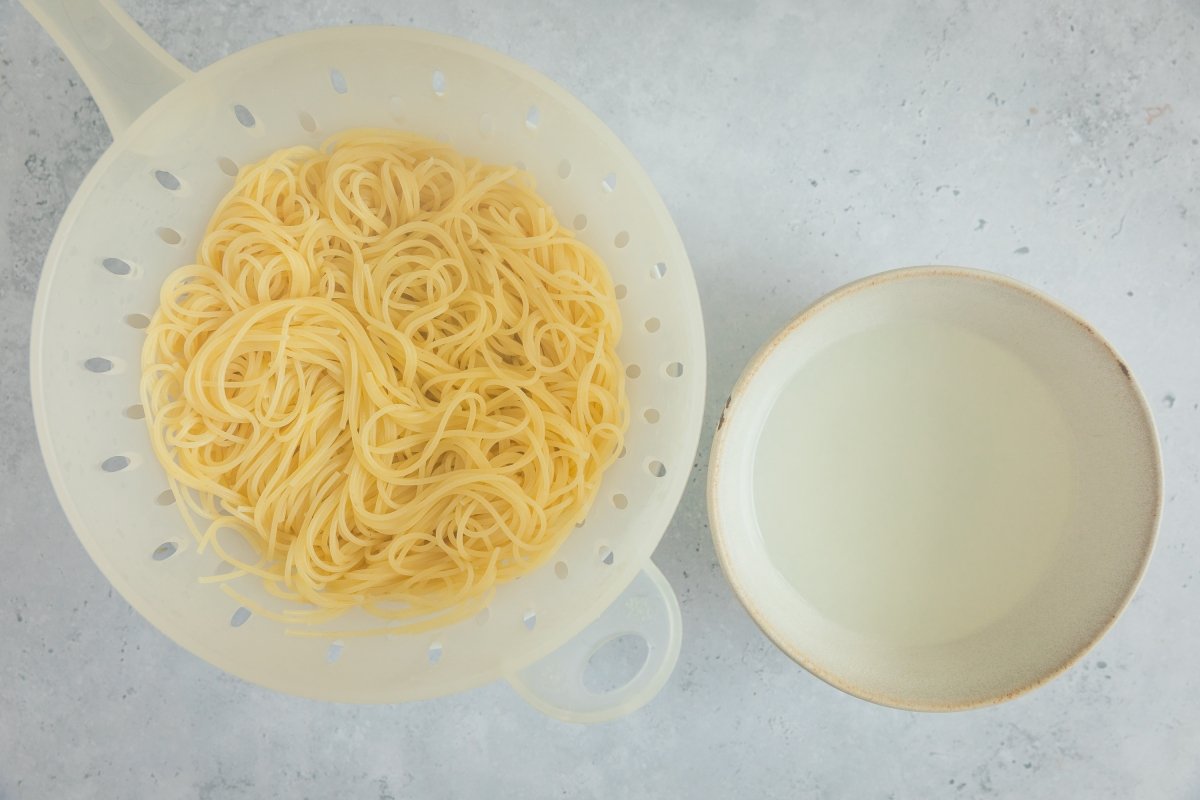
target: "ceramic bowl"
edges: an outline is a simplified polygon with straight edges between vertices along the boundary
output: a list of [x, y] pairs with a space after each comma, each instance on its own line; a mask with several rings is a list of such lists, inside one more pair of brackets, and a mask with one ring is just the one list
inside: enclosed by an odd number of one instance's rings
[[754, 357], [732, 393], [717, 430], [709, 468], [710, 521], [717, 553], [734, 591], [766, 635], [812, 674], [851, 694], [885, 705], [922, 710], [953, 710], [991, 704], [1017, 696], [1061, 674], [1104, 635], [1131, 599], [1151, 554], [1161, 508], [1162, 478], [1158, 444], [1150, 411], [1125, 362], [1086, 321], [1033, 289], [997, 274], [952, 267], [922, 267], [883, 273], [840, 288], [803, 312]]

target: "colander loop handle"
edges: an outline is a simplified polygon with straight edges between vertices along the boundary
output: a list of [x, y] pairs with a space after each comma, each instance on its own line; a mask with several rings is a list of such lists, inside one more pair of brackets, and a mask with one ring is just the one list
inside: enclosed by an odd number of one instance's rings
[[[666, 579], [655, 565], [649, 561], [629, 586], [599, 618], [568, 642], [533, 664], [508, 674], [506, 679], [527, 702], [548, 715], [568, 722], [589, 723], [608, 721], [633, 712], [651, 700], [666, 683], [678, 659], [681, 640], [681, 613], [675, 594]], [[647, 653], [644, 664], [627, 683], [609, 691], [594, 691], [585, 684], [584, 676], [592, 657], [607, 645], [626, 635], [643, 638]]]
[[151, 105], [192, 74], [142, 31], [140, 27], [111, 0], [20, 0], [64, 52], [92, 94], [115, 139]]

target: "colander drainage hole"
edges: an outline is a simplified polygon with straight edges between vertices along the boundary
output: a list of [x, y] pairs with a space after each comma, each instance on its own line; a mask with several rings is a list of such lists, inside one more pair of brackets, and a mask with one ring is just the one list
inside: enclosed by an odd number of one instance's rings
[[150, 322], [150, 318], [143, 314], [130, 314], [125, 317], [124, 321], [131, 327], [139, 330], [147, 328]]
[[348, 92], [348, 85], [345, 77], [340, 70], [334, 68], [330, 70], [330, 83], [335, 92], [339, 94], [344, 94]]
[[129, 457], [121, 455], [112, 456], [104, 460], [101, 464], [101, 468], [104, 472], [113, 473], [121, 471], [130, 466], [131, 462]]
[[601, 563], [607, 566], [611, 566], [615, 560], [614, 552], [608, 545], [601, 545], [596, 552]]
[[172, 245], [178, 245], [182, 241], [182, 237], [180, 233], [174, 229], [169, 227], [159, 227], [156, 232], [160, 239], [167, 244]]
[[569, 177], [572, 171], [572, 165], [570, 161], [564, 158], [559, 164], [557, 169], [557, 173], [560, 178], [565, 180]]
[[566, 579], [569, 574], [569, 565], [564, 561], [559, 561], [555, 563], [554, 572], [557, 578], [562, 579]]
[[151, 556], [154, 561], [160, 562], [168, 559], [178, 551], [178, 545], [174, 542], [168, 541], [162, 543], [153, 551]]
[[654, 279], [661, 279], [666, 275], [667, 269], [667, 265], [663, 262], [657, 262], [651, 269], [651, 277]]
[[298, 114], [298, 121], [303, 130], [310, 133], [317, 131], [317, 125], [316, 121], [312, 115], [305, 111], [300, 111]]
[[101, 357], [92, 357], [84, 361], [84, 366], [88, 371], [99, 374], [110, 372], [114, 368], [114, 364], [111, 360]]
[[612, 501], [613, 505], [619, 510], [624, 510], [628, 505], [628, 498], [622, 493], [613, 494]]
[[636, 364], [629, 364], [626, 369], [626, 375], [631, 379], [635, 379], [639, 377], [641, 373], [640, 367]]
[[243, 127], [250, 128], [254, 127], [256, 123], [256, 119], [249, 109], [243, 105], [238, 104], [233, 107], [234, 114], [237, 120]]
[[614, 288], [614, 294], [616, 299], [620, 300], [624, 299], [627, 295], [628, 291], [626, 286], [622, 284], [617, 284]]
[[119, 258], [109, 257], [102, 260], [102, 266], [110, 273], [117, 276], [127, 276], [131, 274], [132, 268], [129, 263]]
[[527, 111], [525, 118], [525, 125], [529, 131], [536, 131], [540, 124], [540, 109], [535, 105], [531, 105]]
[[239, 607], [232, 615], [229, 623], [231, 627], [240, 627], [246, 623], [252, 615], [252, 612], [247, 608], [243, 607]]
[[164, 188], [170, 191], [176, 191], [180, 189], [181, 183], [175, 175], [165, 170], [155, 170], [154, 175], [157, 182]]
[[680, 362], [671, 362], [666, 365], [665, 370], [667, 376], [673, 378], [681, 377], [683, 373], [683, 364]]
[[123, 413], [127, 418], [139, 420], [145, 418], [145, 412], [144, 407], [140, 404], [135, 404], [126, 408]]
[[434, 94], [439, 97], [444, 96], [446, 91], [446, 78], [444, 73], [440, 70], [434, 70], [431, 77], [431, 87]]
[[660, 420], [661, 416], [658, 410], [653, 408], [649, 408], [644, 411], [643, 417], [649, 424], [655, 424]]
[[651, 460], [647, 466], [647, 468], [651, 475], [655, 477], [664, 477], [666, 473], [665, 465], [661, 462], [656, 460]]
[[490, 618], [490, 608], [484, 608], [479, 611], [475, 618], [476, 623], [482, 626], [488, 622]]
[[222, 156], [217, 159], [216, 162], [220, 170], [225, 174], [231, 177], [236, 177], [239, 170], [238, 165], [230, 158]]
[[537, 620], [536, 612], [531, 609], [526, 611], [522, 618], [522, 621], [527, 630], [533, 631], [536, 626]]
[[328, 663], [333, 664], [338, 662], [343, 653], [345, 645], [341, 640], [336, 640], [329, 645], [326, 654], [326, 659]]
[[156, 498], [156, 504], [162, 506], [168, 506], [173, 504], [177, 501], [173, 490], [167, 489], [160, 493]]
[[615, 235], [614, 244], [617, 248], [624, 248], [629, 244], [630, 236], [628, 232], [622, 230]]
[[573, 221], [573, 227], [577, 230], [582, 230], [586, 228], [588, 221], [587, 216], [581, 213], [581, 214], [576, 215]]
[[614, 192], [617, 184], [617, 177], [615, 173], [610, 172], [601, 182], [602, 189], [606, 192]]
[[661, 327], [661, 321], [655, 317], [651, 317], [645, 321], [644, 326], [646, 331], [652, 333], [657, 332]]
[[433, 642], [428, 649], [428, 659], [430, 664], [436, 665], [441, 660], [443, 653], [443, 645], [437, 642]]

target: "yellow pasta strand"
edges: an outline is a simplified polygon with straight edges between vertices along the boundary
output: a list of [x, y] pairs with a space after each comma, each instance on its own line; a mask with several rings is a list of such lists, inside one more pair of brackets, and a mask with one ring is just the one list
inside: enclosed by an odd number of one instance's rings
[[[272, 594], [296, 604], [278, 617], [294, 624], [322, 622], [359, 607], [387, 621], [377, 632], [425, 630], [459, 620], [487, 603], [496, 585], [532, 571], [550, 556], [590, 507], [603, 472], [620, 452], [628, 414], [622, 370], [615, 351], [621, 326], [610, 277], [597, 255], [562, 227], [526, 173], [465, 158], [448, 145], [396, 131], [367, 129], [344, 132], [322, 146], [284, 149], [243, 170], [213, 216], [193, 264], [175, 271], [165, 282], [143, 352], [141, 393], [154, 451], [166, 470], [181, 511], [202, 549], [211, 547], [240, 574], [258, 575]], [[216, 534], [233, 530], [254, 547], [256, 564], [228, 555]]]

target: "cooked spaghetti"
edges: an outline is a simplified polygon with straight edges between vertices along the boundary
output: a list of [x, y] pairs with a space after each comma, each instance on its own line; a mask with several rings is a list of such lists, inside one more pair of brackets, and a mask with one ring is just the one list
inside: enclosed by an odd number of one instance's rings
[[[163, 286], [143, 352], [141, 390], [151, 441], [200, 549], [212, 548], [235, 569], [224, 578], [256, 574], [272, 594], [296, 602], [275, 615], [292, 623], [317, 623], [358, 607], [387, 620], [377, 630], [421, 631], [460, 619], [486, 604], [495, 586], [532, 570], [548, 558], [587, 511], [604, 470], [618, 456], [628, 415], [622, 370], [615, 352], [621, 323], [609, 274], [595, 253], [562, 227], [525, 172], [468, 159], [446, 144], [388, 130], [354, 130], [336, 136], [320, 148], [286, 148], [242, 170], [212, 218], [193, 264], [174, 271]], [[233, 530], [253, 546], [257, 559], [236, 558], [217, 533]]]

